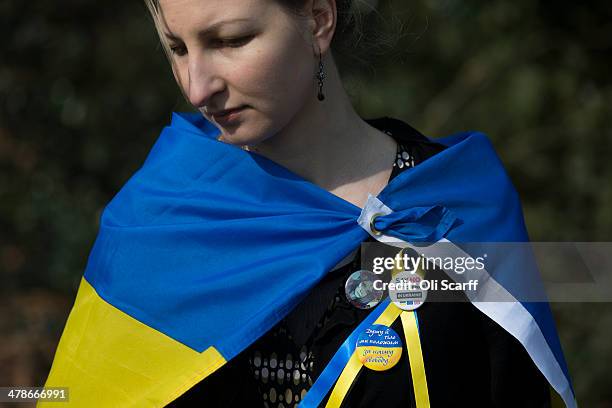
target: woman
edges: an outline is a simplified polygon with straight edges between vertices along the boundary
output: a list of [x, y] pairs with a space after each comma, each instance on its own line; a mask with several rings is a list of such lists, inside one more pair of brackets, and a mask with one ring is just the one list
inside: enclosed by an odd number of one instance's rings
[[[274, 176], [293, 178], [284, 168], [314, 185], [357, 207], [364, 208], [399, 175], [444, 152], [448, 146], [431, 141], [402, 121], [386, 118], [363, 120], [355, 111], [343, 87], [333, 58], [332, 45], [342, 40], [338, 27], [345, 27], [350, 19], [351, 3], [332, 0], [150, 0], [148, 4], [183, 94], [207, 121], [193, 120], [194, 129], [212, 124], [219, 130], [219, 141], [251, 151], [255, 163], [262, 157], [282, 166]], [[550, 407], [549, 384], [519, 341], [469, 303], [430, 303], [417, 310], [428, 397], [424, 405], [416, 400], [408, 355], [404, 351], [397, 365], [386, 371], [362, 370], [342, 402], [342, 407], [375, 406], [507, 406]], [[146, 394], [133, 400], [158, 405], [162, 400], [175, 407], [200, 406], [246, 406], [293, 407], [302, 401], [339, 348], [371, 311], [354, 307], [347, 301], [344, 291], [346, 279], [361, 265], [358, 255], [341, 262], [312, 288], [298, 306], [279, 307], [273, 318], [277, 323], [262, 336], [245, 331], [247, 348], [236, 347], [208, 371], [165, 391], [163, 399], [147, 399]], [[98, 280], [97, 293], [111, 303], [113, 299], [102, 287], [131, 273], [124, 267], [119, 275]], [[169, 139], [156, 145], [147, 164], [159, 167], [159, 158]], [[147, 323], [138, 309], [115, 300], [114, 306]], [[108, 266], [110, 261], [94, 252], [89, 262]], [[152, 190], [148, 187], [132, 190], [129, 202], [136, 196]], [[132, 205], [146, 213], [157, 214], [153, 207]], [[108, 248], [109, 238], [98, 238], [97, 247]], [[368, 240], [375, 242], [374, 221], [372, 217]], [[391, 326], [398, 334], [403, 332], [399, 318]], [[179, 254], [168, 250], [168, 258], [181, 262]], [[62, 339], [64, 343], [84, 347], [81, 334], [77, 343]], [[138, 386], [131, 384], [125, 388], [138, 395]], [[111, 228], [115, 231], [126, 227], [117, 221]], [[198, 162], [185, 160], [183, 167], [196, 166]], [[210, 145], [228, 155], [236, 152]], [[219, 256], [223, 257], [224, 245], [218, 245]], [[120, 252], [105, 250], [120, 259]], [[72, 346], [60, 344], [63, 353]], [[302, 229], [306, 241], [311, 231]], [[215, 285], [215, 275], [205, 285]], [[267, 193], [282, 196], [285, 190]], [[196, 200], [194, 209], [206, 204]], [[77, 306], [82, 309], [84, 301], [77, 300]], [[321, 402], [328, 400], [331, 389]], [[443, 210], [441, 218], [451, 213]]]
[[[350, 18], [339, 12], [335, 1], [159, 1], [162, 33], [168, 39], [177, 80], [191, 104], [222, 130], [222, 140], [235, 145], [245, 145], [359, 207], [364, 207], [368, 193], [378, 194], [392, 177], [443, 149], [400, 121], [389, 120], [363, 121], [355, 111], [343, 87], [330, 50], [339, 17]], [[342, 342], [365, 316], [365, 312], [351, 306], [343, 295], [344, 281], [360, 266], [357, 257], [354, 262], [337, 271], [317, 287], [306, 301], [286, 319], [209, 383], [191, 391], [175, 402], [177, 406], [195, 406], [198, 402], [213, 406], [237, 405], [294, 406], [301, 398]], [[426, 370], [429, 374], [430, 398], [434, 406], [550, 406], [547, 382], [515, 339], [469, 305], [449, 305], [439, 303], [423, 309], [424, 341], [433, 351], [430, 359], [426, 359]], [[346, 401], [347, 406], [412, 406], [410, 393], [385, 393], [381, 390], [410, 390], [406, 367], [399, 367], [386, 375], [365, 371]], [[218, 21], [243, 18], [240, 22], [226, 24], [208, 37], [200, 36], [198, 30], [213, 25]], [[457, 348], [447, 343], [449, 338], [462, 343], [463, 360], [452, 356]], [[325, 78], [313, 84], [313, 69], [326, 73]], [[251, 384], [240, 393], [231, 392], [237, 384]], [[231, 115], [217, 115], [221, 110], [240, 108]], [[280, 370], [275, 379], [266, 377], [265, 364], [271, 373]], [[297, 385], [292, 379], [297, 368], [300, 379]], [[409, 364], [405, 355], [401, 364]]]

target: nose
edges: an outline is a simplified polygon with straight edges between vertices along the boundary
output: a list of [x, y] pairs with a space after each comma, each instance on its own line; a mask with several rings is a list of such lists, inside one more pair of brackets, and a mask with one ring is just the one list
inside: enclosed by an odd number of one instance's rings
[[194, 55], [189, 57], [188, 68], [188, 88], [187, 92], [190, 103], [196, 108], [200, 108], [206, 105], [211, 105], [210, 100], [214, 95], [223, 91], [225, 87], [224, 81], [216, 73], [213, 64], [205, 60], [202, 56]]

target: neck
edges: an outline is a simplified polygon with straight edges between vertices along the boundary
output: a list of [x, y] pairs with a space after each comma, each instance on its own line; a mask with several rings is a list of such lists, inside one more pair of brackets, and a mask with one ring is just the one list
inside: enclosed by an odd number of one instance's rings
[[316, 97], [317, 89], [313, 88], [313, 94], [302, 111], [297, 114], [289, 124], [274, 136], [250, 148], [260, 154], [280, 164], [309, 181], [337, 195], [346, 195], [345, 199], [358, 205], [364, 202], [363, 195], [356, 190], [363, 190], [375, 195], [385, 186], [392, 169], [392, 165], [395, 155], [396, 143], [391, 137], [371, 126], [360, 117], [354, 109], [343, 86], [332, 58], [328, 58], [326, 77], [323, 89], [325, 100], [320, 102]]

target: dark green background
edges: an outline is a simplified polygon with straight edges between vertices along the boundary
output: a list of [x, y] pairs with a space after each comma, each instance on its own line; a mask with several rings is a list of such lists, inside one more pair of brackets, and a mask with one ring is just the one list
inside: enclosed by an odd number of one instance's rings
[[[66, 0], [60, 2], [7, 0], [0, 2], [0, 291], [0, 385], [39, 385], [43, 383], [95, 235], [101, 210], [143, 161], [163, 125], [168, 123], [172, 110], [188, 110], [176, 85], [143, 2], [106, 2]], [[481, 130], [491, 137], [521, 196], [531, 238], [535, 241], [612, 241], [612, 132], [609, 124], [612, 111], [612, 88], [609, 74], [612, 63], [612, 8], [609, 2], [574, 2], [425, 0], [416, 2], [396, 0], [380, 2], [379, 9], [385, 28], [403, 26], [403, 34], [393, 50], [383, 55], [370, 54], [370, 64], [344, 78], [362, 117], [391, 116], [401, 118], [431, 137], [467, 130]], [[612, 360], [612, 305], [604, 304], [552, 304], [580, 403], [586, 407], [612, 407], [609, 364]]]

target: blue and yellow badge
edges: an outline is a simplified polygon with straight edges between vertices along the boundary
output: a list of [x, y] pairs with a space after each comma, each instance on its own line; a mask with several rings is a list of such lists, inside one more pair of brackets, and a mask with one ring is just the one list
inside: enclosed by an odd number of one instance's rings
[[379, 324], [374, 324], [361, 333], [356, 342], [356, 351], [359, 361], [367, 368], [377, 371], [382, 371], [390, 369], [398, 363], [401, 357], [402, 351], [402, 342], [398, 334], [392, 328]]

